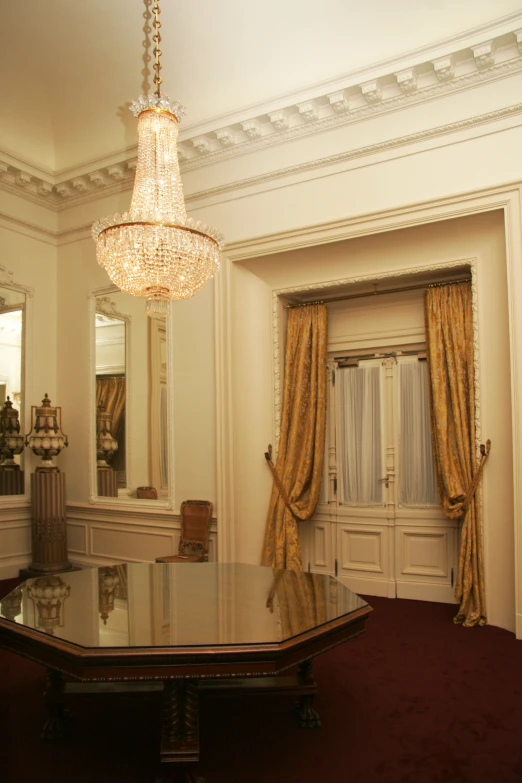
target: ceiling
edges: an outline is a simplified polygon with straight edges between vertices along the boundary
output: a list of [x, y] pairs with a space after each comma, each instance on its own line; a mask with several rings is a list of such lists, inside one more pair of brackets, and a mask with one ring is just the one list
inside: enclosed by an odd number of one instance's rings
[[[217, 129], [227, 123], [223, 117], [336, 78], [379, 62], [443, 40], [521, 11], [520, 0], [373, 0], [258, 0], [161, 0], [163, 91], [187, 106], [186, 127], [215, 120]], [[0, 149], [55, 173], [124, 149], [136, 142], [136, 122], [125, 106], [144, 91], [145, 11], [153, 6], [150, 0], [0, 0], [0, 37], [1, 101]]]

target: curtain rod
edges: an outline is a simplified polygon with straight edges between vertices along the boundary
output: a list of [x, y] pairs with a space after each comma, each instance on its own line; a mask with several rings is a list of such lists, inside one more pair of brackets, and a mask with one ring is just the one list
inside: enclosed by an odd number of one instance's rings
[[301, 303], [291, 303], [287, 305], [288, 310], [298, 307], [302, 307], [320, 304], [327, 304], [335, 302], [380, 295], [404, 292], [446, 286], [446, 285], [467, 283], [471, 282], [471, 277], [464, 278], [429, 284], [427, 283], [390, 289], [384, 290], [377, 290], [377, 288], [372, 292], [368, 292], [344, 295], [327, 299]]

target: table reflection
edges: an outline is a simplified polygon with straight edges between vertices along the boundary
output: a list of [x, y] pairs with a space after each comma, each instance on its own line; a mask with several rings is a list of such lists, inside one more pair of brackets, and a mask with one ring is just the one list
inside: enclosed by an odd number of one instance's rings
[[[193, 564], [143, 564], [112, 565], [45, 579], [54, 579], [56, 584], [43, 585], [41, 579], [29, 580], [20, 589], [33, 600], [29, 602], [9, 597], [1, 602], [2, 616], [29, 627], [49, 632], [47, 624], [55, 635], [83, 646], [96, 647], [146, 647], [270, 644], [304, 633], [365, 606], [366, 602], [332, 577], [242, 564], [197, 563]], [[67, 616], [62, 609], [66, 596], [68, 601]]]
[[26, 587], [26, 592], [34, 607], [33, 617], [37, 628], [53, 636], [57, 629], [65, 627], [65, 601], [70, 595], [70, 586], [63, 581], [60, 576], [51, 575], [30, 580]]

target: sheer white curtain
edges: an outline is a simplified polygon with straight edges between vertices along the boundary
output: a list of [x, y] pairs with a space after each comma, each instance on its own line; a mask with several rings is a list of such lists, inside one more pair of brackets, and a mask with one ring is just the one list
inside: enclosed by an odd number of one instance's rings
[[400, 504], [417, 506], [438, 505], [438, 500], [431, 439], [430, 423], [428, 376], [427, 363], [416, 360], [399, 363], [399, 406]]
[[336, 389], [338, 414], [337, 447], [339, 470], [339, 499], [341, 503], [364, 505], [382, 505], [382, 484], [378, 481], [382, 476], [382, 454], [381, 377], [381, 366], [362, 366], [356, 367], [340, 368], [336, 374], [337, 391]]

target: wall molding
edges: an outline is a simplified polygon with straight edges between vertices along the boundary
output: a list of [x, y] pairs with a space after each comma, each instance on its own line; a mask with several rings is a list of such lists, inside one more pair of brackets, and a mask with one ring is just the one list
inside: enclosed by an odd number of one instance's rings
[[[165, 553], [165, 545], [173, 555], [177, 550], [181, 526], [180, 515], [149, 508], [140, 511], [135, 509], [133, 514], [128, 508], [124, 508], [76, 503], [67, 506], [68, 529], [70, 533], [69, 560], [84, 567], [101, 565], [113, 562], [153, 562], [155, 557]], [[124, 555], [117, 555], [102, 546], [107, 537], [107, 533], [117, 550], [122, 536], [126, 536], [127, 551]], [[214, 517], [211, 522], [209, 560], [215, 559], [217, 540], [217, 521]], [[74, 544], [74, 539], [82, 541], [80, 546]], [[147, 560], [146, 552], [148, 546], [150, 556]]]
[[312, 246], [404, 228], [438, 221], [442, 219], [454, 218], [479, 212], [500, 209], [504, 210], [511, 201], [511, 196], [519, 193], [522, 183], [518, 179], [468, 193], [459, 193], [440, 199], [433, 199], [416, 203], [407, 203], [397, 208], [376, 212], [355, 215], [340, 220], [305, 226], [281, 232], [259, 236], [231, 243], [226, 246], [226, 256], [232, 264], [265, 255], [290, 251]]
[[[522, 113], [522, 104], [516, 104], [497, 110], [414, 133], [396, 137], [329, 156], [320, 158], [240, 180], [190, 194], [185, 199], [187, 205], [194, 203], [218, 198], [246, 188], [257, 188], [284, 178], [293, 177], [329, 167], [341, 165], [382, 153], [391, 153], [395, 150], [448, 135], [470, 131], [488, 124], [519, 117]], [[390, 154], [379, 158], [379, 163], [389, 160], [397, 155]], [[502, 132], [506, 128], [494, 128], [486, 133]], [[458, 143], [463, 139], [459, 139], [449, 143]]]
[[[372, 161], [363, 163], [374, 155], [379, 164], [397, 157], [397, 151], [402, 149], [401, 157], [418, 153], [419, 149], [406, 150], [408, 146], [417, 145], [439, 139], [446, 135], [459, 134], [457, 138], [446, 141], [445, 145], [456, 143], [474, 137], [473, 130], [489, 124], [496, 125], [485, 133], [500, 133], [513, 126], [508, 121], [522, 117], [522, 103], [487, 113], [415, 133], [397, 137], [381, 142], [269, 172], [193, 193], [184, 199], [188, 207], [198, 208], [204, 201], [207, 206], [210, 200], [215, 203], [227, 199], [241, 198], [240, 191], [251, 189], [254, 193], [277, 187], [286, 187], [289, 183], [281, 181], [306, 175], [311, 179], [310, 174], [315, 171], [316, 177], [327, 176], [331, 173], [326, 170], [336, 166], [345, 170], [346, 166], [371, 165]], [[82, 224], [63, 230], [51, 231], [42, 228], [31, 222], [16, 219], [0, 211], [0, 226], [57, 247], [91, 238], [92, 223]], [[226, 252], [234, 254], [240, 245], [233, 243], [226, 246]], [[128, 183], [128, 189], [132, 188], [132, 182]], [[500, 122], [504, 123], [503, 127], [497, 127]]]
[[[509, 32], [502, 31], [485, 41], [479, 39], [463, 48], [452, 49], [440, 57], [441, 46], [433, 47], [350, 74], [345, 77], [302, 90], [284, 105], [274, 99], [273, 107], [266, 105], [251, 108], [261, 113], [216, 117], [211, 126], [193, 126], [181, 134], [178, 149], [182, 172], [189, 172], [214, 163], [341, 127], [496, 81], [522, 72], [522, 30], [514, 28]], [[0, 188], [58, 212], [73, 206], [129, 190], [133, 185], [137, 154], [137, 144], [125, 149], [81, 164], [75, 167], [53, 172], [0, 149]], [[431, 136], [521, 113], [521, 104], [426, 132]], [[370, 154], [380, 148], [380, 144], [347, 153], [353, 157]], [[413, 136], [400, 141], [396, 139], [391, 144], [411, 143]], [[507, 17], [515, 27], [520, 15]], [[475, 34], [483, 36], [488, 28], [478, 28]], [[464, 37], [458, 36], [452, 43], [462, 44]], [[210, 194], [195, 194], [192, 199], [206, 197]], [[408, 67], [399, 67], [399, 62], [408, 62]], [[324, 161], [309, 165], [325, 165]], [[307, 96], [305, 101], [296, 96]]]
[[6, 213], [0, 211], [0, 228], [24, 235], [41, 242], [54, 246], [57, 244], [57, 232], [48, 230], [29, 221], [17, 219]]

